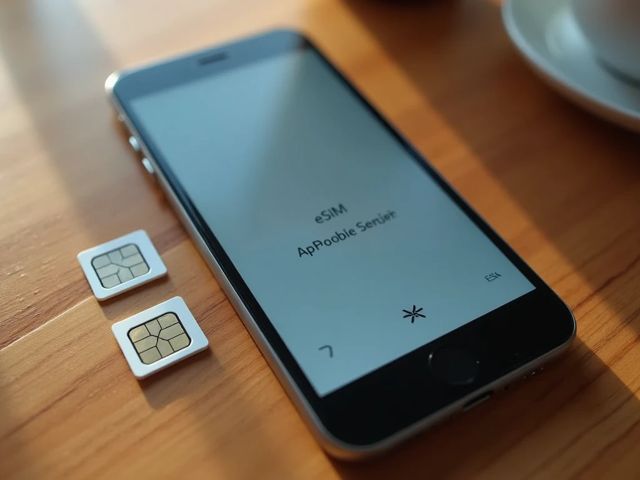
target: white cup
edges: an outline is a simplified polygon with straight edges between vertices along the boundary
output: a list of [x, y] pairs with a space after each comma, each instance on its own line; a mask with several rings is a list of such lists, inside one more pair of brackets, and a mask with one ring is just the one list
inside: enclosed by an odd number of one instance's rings
[[579, 26], [589, 41], [597, 57], [610, 68], [636, 80], [640, 80], [640, 0], [571, 0], [572, 9]]

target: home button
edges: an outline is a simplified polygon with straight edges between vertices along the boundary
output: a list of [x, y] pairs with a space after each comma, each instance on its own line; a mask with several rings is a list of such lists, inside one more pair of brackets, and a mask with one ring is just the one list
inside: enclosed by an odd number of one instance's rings
[[445, 347], [435, 351], [429, 355], [429, 366], [434, 376], [448, 384], [455, 386], [471, 385], [475, 380], [480, 370], [480, 362], [476, 355], [468, 350], [460, 348], [449, 348]]

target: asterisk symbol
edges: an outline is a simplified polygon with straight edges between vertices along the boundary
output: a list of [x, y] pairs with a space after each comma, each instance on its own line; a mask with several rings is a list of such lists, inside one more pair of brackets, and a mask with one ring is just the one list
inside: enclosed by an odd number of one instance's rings
[[404, 314], [403, 318], [411, 318], [411, 323], [414, 323], [415, 319], [418, 318], [426, 318], [424, 314], [420, 313], [421, 311], [422, 313], [423, 308], [417, 308], [414, 304], [411, 311], [403, 309]]

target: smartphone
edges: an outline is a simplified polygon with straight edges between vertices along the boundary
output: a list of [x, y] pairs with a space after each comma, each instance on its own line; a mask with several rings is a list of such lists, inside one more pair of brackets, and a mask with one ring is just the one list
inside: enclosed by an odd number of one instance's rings
[[255, 341], [321, 444], [333, 455], [351, 459], [383, 451], [415, 433], [486, 398], [496, 390], [534, 370], [569, 345], [576, 328], [572, 313], [554, 293], [305, 37], [297, 33], [280, 30], [109, 76], [105, 86], [119, 116], [131, 133], [131, 144], [142, 151], [147, 169], [153, 173]]

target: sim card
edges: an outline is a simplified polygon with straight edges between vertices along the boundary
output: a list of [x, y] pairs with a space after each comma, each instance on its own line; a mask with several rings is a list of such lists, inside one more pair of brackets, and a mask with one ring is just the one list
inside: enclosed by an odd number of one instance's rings
[[142, 379], [179, 361], [208, 348], [208, 340], [181, 297], [175, 297], [112, 325], [112, 331], [133, 373], [137, 378]]
[[105, 300], [167, 274], [167, 269], [147, 234], [143, 229], [128, 234], [79, 253], [77, 257], [94, 294], [98, 300]]

